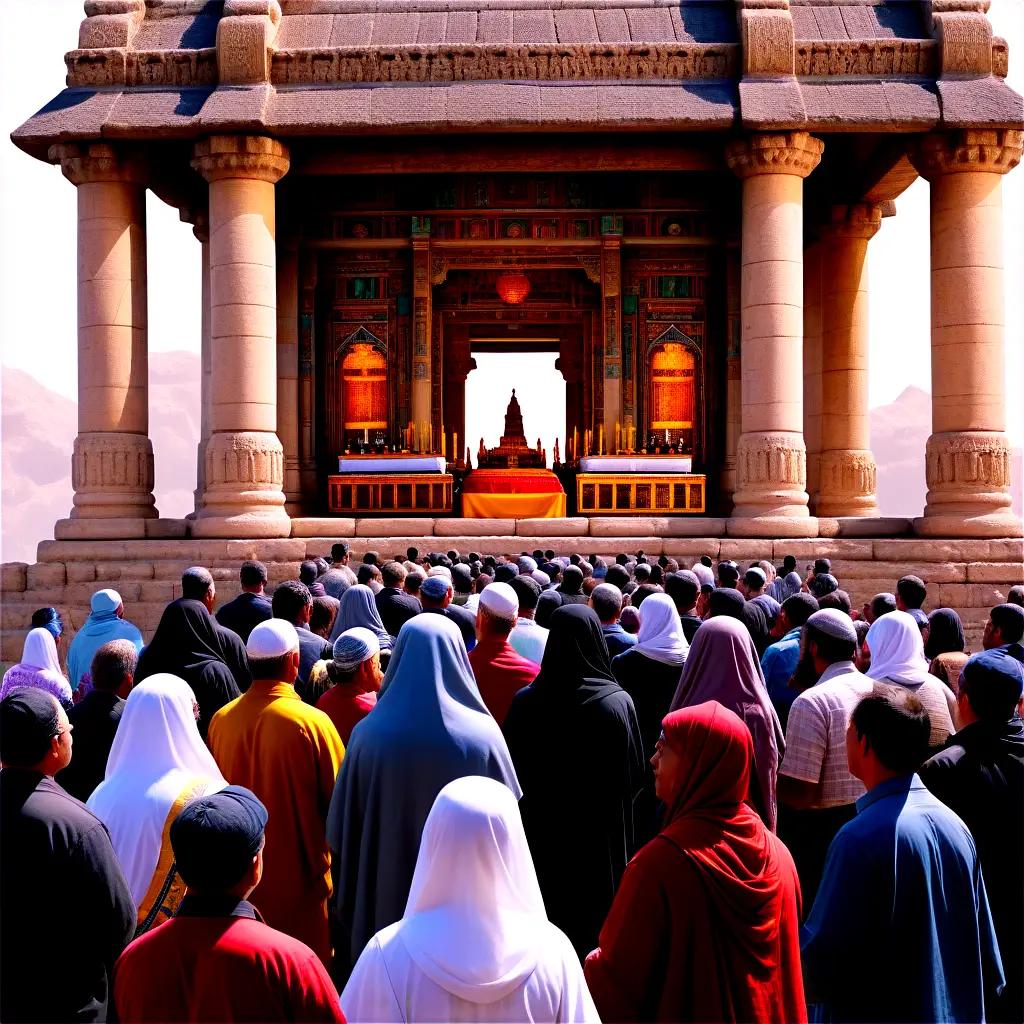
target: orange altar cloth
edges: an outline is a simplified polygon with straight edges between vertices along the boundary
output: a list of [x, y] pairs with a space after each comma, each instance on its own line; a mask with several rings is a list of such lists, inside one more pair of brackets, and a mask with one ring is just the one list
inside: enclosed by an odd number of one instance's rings
[[557, 518], [566, 516], [566, 496], [558, 479], [549, 469], [476, 469], [469, 473], [463, 482], [462, 495], [463, 517], [468, 518]]

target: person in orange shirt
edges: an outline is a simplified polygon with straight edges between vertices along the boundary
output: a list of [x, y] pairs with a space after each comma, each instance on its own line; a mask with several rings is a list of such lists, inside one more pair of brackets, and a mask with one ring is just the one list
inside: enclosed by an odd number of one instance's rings
[[282, 619], [272, 619], [255, 626], [246, 645], [254, 681], [247, 692], [218, 711], [211, 720], [208, 734], [210, 749], [228, 782], [251, 789], [266, 806], [269, 813], [262, 879], [252, 899], [269, 925], [298, 939], [314, 950], [328, 968], [331, 962], [327, 901], [332, 892], [330, 858], [324, 823], [345, 749], [334, 725], [325, 713], [304, 703], [293, 688], [299, 672], [299, 641], [294, 627]]

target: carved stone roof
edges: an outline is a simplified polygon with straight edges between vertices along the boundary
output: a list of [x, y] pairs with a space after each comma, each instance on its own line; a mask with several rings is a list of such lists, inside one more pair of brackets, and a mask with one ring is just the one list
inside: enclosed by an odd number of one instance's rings
[[78, 47], [66, 55], [68, 87], [12, 134], [17, 145], [43, 159], [52, 142], [102, 138], [192, 138], [225, 131], [264, 131], [277, 135], [518, 130], [723, 130], [728, 128], [896, 131], [975, 127], [1017, 128], [1024, 124], [1024, 102], [1005, 85], [1008, 51], [984, 17], [988, 0], [564, 0], [86, 0]]

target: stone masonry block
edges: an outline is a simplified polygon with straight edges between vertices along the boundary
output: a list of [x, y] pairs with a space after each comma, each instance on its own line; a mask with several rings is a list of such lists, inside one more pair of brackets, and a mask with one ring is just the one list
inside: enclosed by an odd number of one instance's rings
[[772, 540], [739, 540], [731, 538], [722, 539], [718, 559], [723, 560], [730, 559], [742, 564], [759, 560], [772, 558], [773, 544]]
[[668, 518], [666, 529], [662, 536], [669, 537], [701, 538], [706, 537], [725, 537], [727, 526], [727, 520], [723, 518], [699, 517], [686, 517], [678, 516]]
[[615, 536], [624, 537], [649, 537], [664, 536], [668, 528], [669, 520], [665, 517], [625, 516], [621, 517], [593, 517], [590, 521], [590, 536], [603, 538]]
[[86, 562], [82, 563], [75, 562], [67, 563], [66, 570], [66, 575], [68, 584], [77, 583], [89, 583], [95, 581], [96, 577], [96, 568], [94, 564]]
[[846, 540], [837, 538], [833, 539], [815, 540], [800, 539], [776, 541], [773, 545], [773, 558], [779, 565], [785, 555], [792, 555], [798, 560], [798, 565], [804, 562], [811, 562], [818, 557], [827, 557], [831, 559], [856, 560], [869, 559], [873, 557], [873, 540]]
[[26, 582], [26, 587], [29, 591], [46, 588], [61, 587], [65, 585], [66, 579], [66, 569], [63, 562], [44, 564], [38, 563], [27, 567]]
[[862, 578], [883, 579], [887, 577], [891, 579], [891, 589], [894, 593], [897, 580], [905, 575], [916, 575], [927, 583], [953, 582], [966, 582], [966, 568], [963, 563], [945, 562], [924, 563], [911, 561], [887, 562], [883, 561], [841, 560], [833, 560], [832, 571], [841, 583], [845, 580]]
[[7, 630], [22, 630], [23, 636], [30, 622], [32, 613], [39, 605], [30, 599], [13, 599], [5, 593], [4, 598], [0, 605], [0, 629]]
[[721, 542], [718, 538], [688, 538], [684, 539], [666, 538], [662, 544], [664, 554], [686, 563], [683, 567], [688, 568], [702, 556], [706, 554], [714, 560], [718, 560]]
[[10, 562], [0, 565], [0, 590], [5, 595], [24, 592], [27, 584], [27, 564], [20, 562]]
[[18, 630], [5, 630], [0, 633], [0, 659], [5, 663], [13, 664], [19, 662], [23, 652], [25, 634], [24, 629]]
[[512, 519], [455, 519], [437, 519], [434, 524], [434, 534], [438, 537], [463, 536], [491, 536], [507, 534], [514, 535], [516, 531], [516, 521]]
[[154, 572], [152, 563], [148, 562], [136, 562], [121, 566], [121, 580], [149, 580], [153, 578]]
[[934, 540], [909, 539], [905, 540], [874, 540], [874, 557], [884, 561], [912, 560], [922, 562], [938, 561], [942, 562], [1003, 561], [1024, 560], [1024, 542], [1011, 540]]
[[[515, 533], [522, 537], [551, 537], [584, 536], [588, 534], [590, 522], [587, 518], [581, 517], [573, 518], [529, 519], [515, 520]], [[550, 544], [539, 545], [547, 549]]]
[[993, 563], [974, 562], [967, 564], [967, 580], [971, 583], [978, 583], [989, 582], [1003, 584], [1008, 587], [1024, 582], [1024, 567], [1018, 562], [997, 562]]
[[140, 594], [142, 602], [162, 602], [169, 603], [174, 599], [173, 595], [174, 585], [170, 580], [150, 580], [141, 583]]
[[355, 518], [340, 518], [326, 517], [322, 518], [304, 517], [292, 520], [292, 530], [291, 534], [292, 538], [332, 537], [336, 540], [346, 540], [355, 536], [356, 522]]
[[[379, 519], [357, 519], [355, 523], [355, 536], [361, 538], [365, 537], [382, 538], [417, 536], [422, 537], [434, 535], [435, 519], [423, 519], [381, 518]], [[490, 530], [491, 535], [501, 531]]]
[[229, 540], [221, 543], [216, 553], [220, 556], [217, 560], [233, 563], [237, 567], [246, 559], [257, 559], [264, 562], [271, 561], [280, 561], [301, 560], [305, 557], [306, 545], [302, 539], [284, 539], [264, 540], [254, 539], [252, 540]]
[[268, 574], [269, 579], [272, 583], [288, 580], [297, 580], [301, 562], [296, 561], [294, 562], [275, 562], [267, 564]]

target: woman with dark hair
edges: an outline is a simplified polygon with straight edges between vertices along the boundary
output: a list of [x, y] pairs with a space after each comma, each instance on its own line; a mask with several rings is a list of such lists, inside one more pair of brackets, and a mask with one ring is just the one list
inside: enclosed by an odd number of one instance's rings
[[539, 675], [531, 685], [516, 693], [504, 723], [504, 731], [524, 794], [520, 806], [549, 919], [566, 933], [581, 957], [592, 949], [626, 863], [635, 849], [633, 805], [643, 783], [643, 747], [632, 699], [614, 679], [599, 618], [591, 608], [573, 604], [554, 611]]
[[658, 796], [667, 807], [664, 829], [629, 863], [600, 936], [600, 946], [586, 958], [585, 976], [603, 1021], [806, 1021], [799, 944], [800, 885], [790, 853], [745, 802], [755, 754], [749, 730], [739, 717], [713, 700], [667, 715], [653, 759]]
[[928, 672], [943, 682], [956, 694], [959, 690], [959, 676], [968, 659], [962, 623], [956, 611], [949, 608], [940, 608], [931, 612], [928, 618], [927, 638], [924, 645], [925, 655], [930, 661]]

